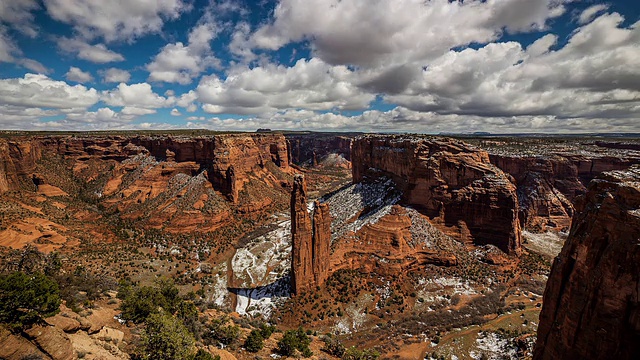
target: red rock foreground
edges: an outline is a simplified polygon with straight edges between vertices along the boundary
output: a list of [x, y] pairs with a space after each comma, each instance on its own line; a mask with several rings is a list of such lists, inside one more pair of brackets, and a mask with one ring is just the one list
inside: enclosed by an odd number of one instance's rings
[[640, 167], [635, 166], [626, 171], [614, 171], [602, 174], [591, 182], [585, 196], [576, 202], [577, 213], [573, 220], [570, 233], [561, 253], [554, 262], [544, 295], [534, 359], [637, 359], [640, 353]]

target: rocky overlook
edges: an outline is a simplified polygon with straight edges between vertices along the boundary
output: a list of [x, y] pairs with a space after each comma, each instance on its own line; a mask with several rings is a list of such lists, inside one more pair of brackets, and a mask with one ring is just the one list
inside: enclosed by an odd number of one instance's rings
[[586, 194], [577, 200], [576, 211], [569, 236], [560, 254], [554, 262], [544, 295], [534, 359], [578, 358], [583, 359], [634, 359], [640, 352], [640, 248], [638, 244], [640, 237], [640, 167], [636, 166], [624, 171], [615, 171], [603, 173], [590, 183]]
[[492, 244], [509, 253], [518, 254], [521, 250], [521, 233], [518, 218], [519, 206], [515, 187], [511, 181], [511, 177], [491, 163], [487, 152], [480, 150], [463, 142], [450, 139], [434, 139], [398, 136], [365, 136], [355, 140], [352, 145], [353, 173], [354, 182], [359, 182], [368, 177], [389, 176], [402, 192], [403, 201], [410, 205], [418, 207], [430, 217], [433, 223], [447, 233], [464, 242], [479, 244]]

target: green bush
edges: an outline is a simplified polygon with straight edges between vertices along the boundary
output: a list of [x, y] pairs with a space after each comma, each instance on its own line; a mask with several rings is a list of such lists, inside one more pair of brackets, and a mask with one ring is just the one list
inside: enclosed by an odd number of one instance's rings
[[244, 347], [245, 347], [247, 351], [256, 353], [262, 349], [264, 345], [264, 339], [260, 330], [255, 330], [255, 329], [250, 332], [250, 333], [245, 342]]
[[122, 312], [121, 319], [132, 321], [135, 323], [143, 323], [150, 315], [158, 313], [160, 304], [162, 304], [161, 294], [155, 288], [144, 286], [133, 290], [122, 302], [120, 308]]
[[195, 343], [194, 339], [190, 332], [184, 327], [181, 321], [166, 313], [161, 312], [150, 315], [146, 320], [146, 327], [142, 336], [142, 350], [144, 358], [163, 360], [181, 360], [189, 358], [192, 353], [192, 349]]
[[179, 297], [179, 289], [175, 285], [174, 280], [166, 279], [160, 279], [156, 281], [157, 287], [159, 292], [162, 296], [163, 303], [161, 305], [164, 309], [170, 313], [174, 313], [177, 309], [180, 304], [183, 300]]
[[296, 350], [300, 352], [304, 357], [309, 357], [313, 355], [313, 354], [309, 347], [311, 340], [304, 331], [301, 327], [296, 330], [287, 330], [284, 335], [282, 339], [277, 343], [278, 348], [278, 352], [282, 355], [287, 356], [291, 356], [295, 354]]
[[207, 332], [203, 335], [204, 339], [211, 343], [214, 341], [216, 341], [225, 345], [229, 345], [235, 342], [239, 338], [240, 332], [240, 327], [236, 325], [226, 325], [229, 321], [228, 317], [224, 316], [213, 320], [207, 327]]
[[202, 349], [198, 349], [197, 353], [193, 356], [192, 360], [219, 360], [221, 359], [219, 355], [215, 355], [215, 356], [212, 355], [208, 352]]
[[195, 304], [191, 301], [183, 301], [178, 304], [177, 309], [176, 316], [182, 321], [184, 325], [196, 338], [198, 341], [200, 335], [202, 326], [199, 320], [199, 316], [198, 309]]
[[260, 332], [263, 338], [264, 339], [268, 339], [276, 329], [276, 327], [265, 323], [262, 323], [260, 327]]
[[15, 272], [8, 275], [0, 275], [0, 321], [19, 327], [25, 325], [33, 323], [43, 318], [55, 315], [59, 310], [60, 302], [59, 289], [57, 284], [48, 277], [40, 273], [34, 273], [30, 275], [20, 272]]
[[380, 353], [377, 351], [372, 349], [360, 350], [354, 347], [351, 347], [346, 350], [342, 356], [342, 360], [375, 360], [380, 357]]
[[[183, 300], [178, 295], [179, 291], [173, 282], [169, 280], [158, 280], [155, 287], [150, 287], [146, 286], [140, 287], [134, 287], [127, 283], [121, 283], [119, 290], [118, 297], [123, 298], [120, 308], [122, 312], [121, 319], [140, 323], [144, 322], [150, 315], [158, 313], [161, 309], [172, 314], [181, 308]], [[184, 321], [187, 315], [193, 316], [193, 309], [184, 308], [182, 314], [178, 314]]]
[[325, 336], [323, 340], [324, 340], [325, 344], [321, 350], [324, 351], [333, 356], [340, 357], [342, 357], [346, 350], [344, 346], [339, 340], [334, 338], [330, 336]]

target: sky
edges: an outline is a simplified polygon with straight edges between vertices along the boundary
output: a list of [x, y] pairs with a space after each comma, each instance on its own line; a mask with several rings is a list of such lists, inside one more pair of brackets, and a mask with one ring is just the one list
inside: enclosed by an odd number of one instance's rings
[[254, 131], [259, 128], [291, 130], [440, 133], [490, 132], [495, 133], [581, 133], [640, 132], [640, 1], [538, 0], [61, 0], [0, 0], [0, 130], [212, 129]]

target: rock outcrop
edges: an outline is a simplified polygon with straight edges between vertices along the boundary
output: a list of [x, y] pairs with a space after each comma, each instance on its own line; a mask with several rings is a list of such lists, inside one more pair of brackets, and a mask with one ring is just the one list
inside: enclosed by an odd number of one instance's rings
[[191, 162], [208, 171], [209, 178], [213, 186], [231, 199], [236, 201], [237, 193], [248, 180], [246, 176], [260, 168], [264, 168], [269, 160], [285, 172], [289, 166], [286, 140], [282, 134], [227, 134], [223, 135], [189, 137], [177, 136], [134, 136], [76, 137], [72, 136], [26, 137], [24, 139], [0, 140], [0, 193], [18, 188], [19, 178], [29, 177], [35, 170], [37, 161], [41, 159], [43, 152], [53, 155], [85, 161], [91, 159], [123, 161], [132, 155], [147, 153], [161, 161], [174, 162]]
[[36, 164], [41, 156], [41, 147], [39, 142], [34, 142], [21, 138], [9, 141], [4, 139], [0, 139], [0, 194], [12, 190], [19, 190], [22, 181], [29, 183], [31, 177], [36, 168]]
[[37, 346], [21, 336], [14, 334], [3, 326], [0, 326], [0, 359], [14, 360], [31, 359], [50, 359], [50, 357], [43, 353]]
[[297, 165], [305, 165], [316, 166], [324, 164], [332, 166], [347, 168], [350, 166], [351, 156], [351, 142], [356, 135], [345, 133], [337, 135], [333, 134], [310, 133], [308, 134], [289, 134], [285, 135], [289, 146], [290, 162]]
[[446, 233], [464, 242], [472, 242], [476, 244], [492, 244], [509, 253], [519, 254], [521, 250], [521, 230], [518, 215], [519, 208], [515, 185], [511, 182], [511, 178], [491, 163], [487, 152], [479, 150], [463, 142], [449, 139], [437, 140], [424, 138], [400, 136], [366, 136], [354, 140], [351, 154], [353, 161], [353, 183], [362, 181], [366, 178], [386, 176], [392, 179], [402, 192], [404, 202], [419, 209], [431, 218], [432, 222]]
[[584, 193], [585, 188], [579, 178], [576, 166], [566, 158], [559, 156], [537, 157], [490, 155], [491, 162], [514, 178], [517, 189], [518, 198], [520, 203], [520, 220], [523, 228], [530, 231], [541, 232], [549, 230], [568, 231], [574, 211], [572, 200], [580, 194]]
[[331, 216], [328, 204], [315, 201], [313, 211], [313, 257], [312, 266], [315, 284], [318, 286], [323, 284], [329, 276], [329, 264], [331, 241]]
[[[375, 273], [379, 275], [395, 275], [409, 271], [419, 270], [430, 264], [441, 266], [457, 266], [457, 259], [447, 241], [455, 242], [434, 227], [415, 210], [404, 208], [398, 205], [392, 205], [377, 221], [369, 223], [337, 240], [334, 252], [331, 257], [331, 272], [343, 269], [357, 270], [366, 273]], [[456, 242], [460, 248], [464, 247]]]
[[89, 198], [126, 219], [133, 219], [148, 226], [179, 232], [197, 230], [212, 231], [219, 227], [236, 212], [241, 213], [258, 212], [278, 201], [277, 206], [285, 205], [292, 170], [289, 166], [286, 141], [282, 134], [224, 134], [209, 136], [29, 136], [0, 139], [0, 194], [12, 190], [36, 191], [48, 196], [65, 196]]
[[499, 154], [491, 154], [490, 159], [492, 163], [514, 178], [520, 205], [520, 218], [522, 227], [527, 230], [537, 232], [542, 232], [550, 230], [568, 231], [574, 211], [573, 202], [576, 197], [585, 193], [588, 182], [603, 171], [622, 170], [627, 168], [639, 160], [632, 156], [602, 156], [594, 154], [589, 156], [569, 153], [561, 154], [530, 156]]
[[636, 359], [640, 353], [640, 247], [638, 242], [640, 238], [640, 167], [635, 166], [625, 171], [615, 171], [604, 173], [590, 183], [586, 194], [576, 202], [576, 214], [572, 222], [570, 233], [559, 256], [555, 259], [545, 290], [534, 359]]
[[291, 282], [292, 294], [297, 294], [312, 289], [316, 286], [322, 285], [329, 275], [329, 262], [331, 239], [331, 218], [328, 204], [318, 202], [314, 203], [313, 213], [310, 217], [307, 201], [307, 189], [303, 175], [295, 175], [291, 197], [291, 227], [292, 245]]
[[36, 325], [26, 331], [26, 334], [37, 344], [39, 348], [44, 350], [53, 360], [70, 360], [74, 358], [73, 348], [69, 339], [63, 331], [53, 326], [48, 326]]

